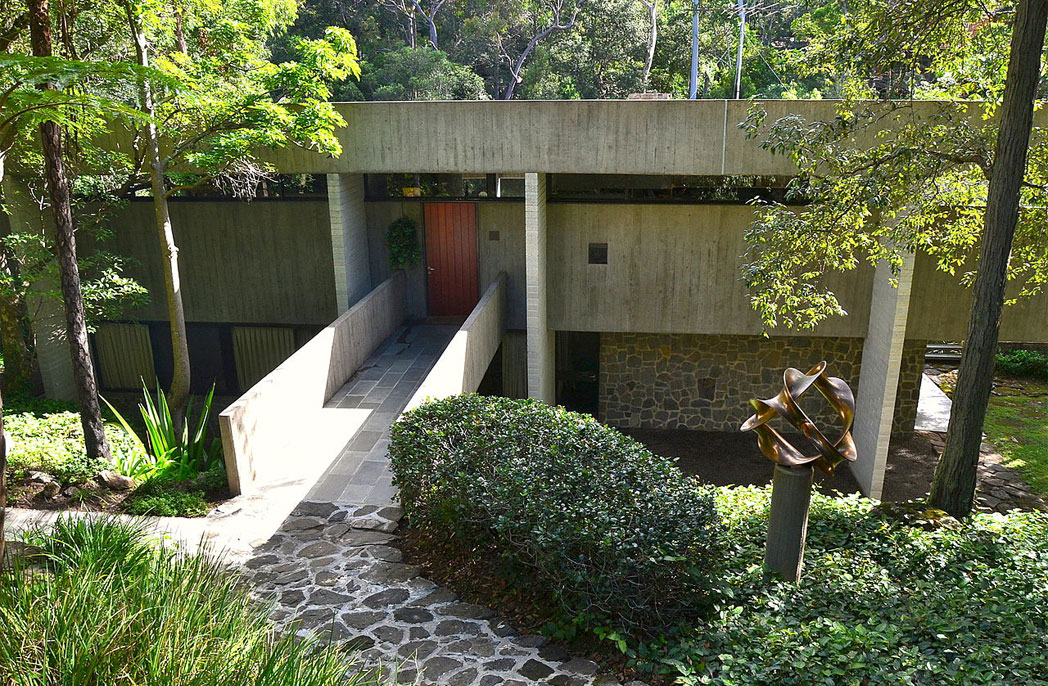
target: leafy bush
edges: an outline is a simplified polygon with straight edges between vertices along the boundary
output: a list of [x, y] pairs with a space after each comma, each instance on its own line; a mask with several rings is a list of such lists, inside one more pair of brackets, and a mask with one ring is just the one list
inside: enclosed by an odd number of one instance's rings
[[1048, 354], [1029, 350], [1018, 349], [997, 354], [996, 359], [997, 372], [1009, 376], [1044, 380], [1048, 381]]
[[146, 441], [142, 440], [119, 411], [106, 401], [107, 405], [128, 434], [142, 447], [141, 451], [125, 460], [116, 459], [116, 468], [123, 473], [141, 480], [158, 479], [180, 481], [191, 479], [204, 472], [224, 467], [219, 439], [213, 439], [208, 443], [206, 436], [207, 425], [213, 401], [214, 384], [203, 401], [200, 414], [195, 423], [195, 428], [191, 431], [193, 408], [192, 399], [187, 405], [181, 430], [177, 431], [164, 391], [158, 387], [155, 401], [143, 384], [143, 402], [139, 406], [146, 432]]
[[390, 451], [391, 465], [405, 510], [413, 525], [448, 532], [466, 543], [485, 538], [494, 542], [509, 560], [553, 593], [570, 617], [590, 628], [652, 629], [691, 617], [707, 598], [717, 538], [717, 518], [711, 495], [694, 480], [683, 476], [670, 460], [655, 456], [637, 442], [587, 416], [531, 401], [464, 395], [428, 403], [402, 417], [392, 428]]
[[[51, 412], [52, 404], [32, 404], [32, 411], [17, 411], [22, 408], [17, 405], [4, 417], [4, 426], [11, 436], [13, 447], [9, 455], [9, 469], [17, 476], [32, 470], [38, 470], [50, 473], [63, 483], [80, 483], [90, 479], [109, 466], [103, 461], [91, 461], [87, 456], [80, 417], [75, 411]], [[128, 461], [141, 458], [144, 452], [137, 440], [119, 427], [106, 423], [105, 432], [115, 461]]]
[[268, 609], [252, 600], [248, 591], [217, 557], [178, 555], [150, 544], [143, 529], [110, 521], [76, 522], [61, 519], [52, 533], [34, 532], [29, 541], [43, 548], [44, 569], [19, 566], [0, 578], [0, 615], [5, 627], [0, 633], [0, 673], [11, 686], [35, 686], [41, 684], [176, 684], [180, 686], [321, 686], [378, 684], [380, 680], [369, 674], [346, 675], [346, 656], [339, 648], [323, 646], [312, 638], [300, 639], [292, 630], [278, 636], [268, 619]]
[[183, 491], [167, 485], [165, 481], [149, 481], [135, 491], [125, 504], [124, 510], [129, 514], [174, 517], [202, 517], [208, 514], [210, 507], [200, 491]]
[[421, 259], [421, 251], [417, 237], [417, 223], [409, 217], [405, 216], [393, 221], [389, 227], [387, 233], [386, 241], [389, 252], [390, 267], [394, 270], [404, 269], [417, 265]]
[[763, 579], [762, 562], [770, 488], [726, 488], [717, 490], [718, 508], [725, 519], [728, 554], [720, 573], [731, 592], [719, 601], [714, 613], [681, 634], [647, 645], [642, 655], [681, 675], [683, 684], [1019, 684], [1048, 682], [1048, 612], [1048, 517], [1040, 513], [1014, 513], [1007, 516], [978, 514], [961, 524], [931, 528], [911, 527], [876, 508], [874, 502], [857, 496], [835, 498], [813, 494], [803, 580], [799, 585]]

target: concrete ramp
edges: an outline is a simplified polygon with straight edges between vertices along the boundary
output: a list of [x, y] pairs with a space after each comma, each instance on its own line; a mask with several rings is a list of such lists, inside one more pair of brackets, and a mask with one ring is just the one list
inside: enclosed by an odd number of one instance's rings
[[364, 418], [341, 451], [305, 498], [309, 501], [362, 504], [391, 504], [396, 494], [387, 460], [389, 429], [421, 385], [447, 345], [457, 333], [457, 326], [416, 325], [403, 328], [392, 336], [362, 365], [354, 376], [330, 399], [325, 408], [337, 412], [351, 412]]
[[922, 375], [918, 406], [915, 423], [915, 430], [943, 433], [947, 431], [950, 417], [952, 402], [948, 396], [944, 393], [934, 381], [926, 375]]

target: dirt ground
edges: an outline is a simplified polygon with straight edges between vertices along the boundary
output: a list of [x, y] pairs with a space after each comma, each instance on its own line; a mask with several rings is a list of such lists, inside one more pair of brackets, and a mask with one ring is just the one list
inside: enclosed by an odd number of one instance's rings
[[[763, 457], [752, 434], [678, 430], [631, 429], [625, 431], [657, 454], [677, 458], [678, 466], [686, 473], [693, 474], [710, 483], [718, 485], [764, 485], [770, 482], [773, 474], [773, 464]], [[928, 490], [938, 454], [927, 438], [918, 434], [907, 440], [893, 441], [890, 447], [883, 500], [908, 500], [924, 496]], [[816, 474], [820, 490], [827, 493], [837, 492], [846, 493], [859, 492], [858, 485], [847, 468], [842, 465], [832, 477]]]

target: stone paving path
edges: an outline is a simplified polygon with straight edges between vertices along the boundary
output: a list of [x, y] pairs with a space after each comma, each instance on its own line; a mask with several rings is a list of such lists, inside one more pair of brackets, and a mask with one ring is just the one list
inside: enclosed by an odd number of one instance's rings
[[[1005, 465], [1003, 457], [987, 442], [981, 444], [979, 463], [977, 469], [977, 488], [976, 492], [977, 508], [1004, 513], [1017, 509], [1024, 510], [1036, 510], [1048, 512], [1048, 503], [1032, 491], [1019, 472]], [[919, 432], [927, 438], [940, 456], [944, 448], [945, 440], [945, 426], [943, 431]], [[928, 366], [925, 370], [925, 378], [938, 385], [944, 370]], [[949, 418], [947, 412], [946, 423]]]
[[282, 627], [299, 620], [298, 633], [316, 632], [328, 639], [362, 649], [360, 669], [399, 667], [398, 682], [460, 686], [524, 686], [531, 684], [614, 686], [616, 679], [598, 677], [598, 664], [570, 656], [537, 635], [521, 635], [486, 607], [458, 601], [455, 594], [422, 577], [416, 567], [403, 563], [401, 551], [395, 546], [396, 530], [402, 513], [399, 507], [362, 506], [303, 501], [269, 542], [257, 549], [255, 556], [246, 562], [247, 574], [262, 596], [276, 599], [278, 607], [272, 618]]
[[[1004, 513], [1014, 510], [1035, 510], [1048, 512], [1048, 503], [1032, 491], [1019, 472], [1003, 464], [1004, 458], [989, 444], [984, 442], [980, 449], [980, 459], [977, 468], [976, 504], [979, 509]], [[921, 432], [929, 441], [941, 457], [944, 447], [946, 434], [935, 432]]]
[[305, 500], [362, 504], [391, 504], [396, 495], [386, 457], [389, 440], [388, 429], [400, 414], [457, 330], [456, 326], [440, 325], [416, 325], [403, 328], [382, 344], [349, 381], [328, 402], [329, 407], [364, 409], [372, 411], [365, 422], [309, 493]]
[[394, 544], [402, 510], [394, 505], [396, 494], [388, 464], [389, 430], [457, 330], [453, 325], [408, 326], [386, 341], [331, 400], [328, 406], [371, 410], [370, 416], [310, 492], [267, 542], [256, 549], [244, 566], [260, 597], [277, 601], [273, 618], [282, 629], [294, 624], [298, 633], [316, 632], [333, 641], [360, 648], [361, 669], [399, 667], [397, 681], [458, 686], [525, 686], [529, 684], [555, 684], [559, 686], [615, 685], [617, 680], [598, 678], [596, 663], [572, 658], [540, 636], [520, 635], [486, 607], [459, 602], [455, 594], [420, 576], [417, 568], [402, 562], [402, 553]]

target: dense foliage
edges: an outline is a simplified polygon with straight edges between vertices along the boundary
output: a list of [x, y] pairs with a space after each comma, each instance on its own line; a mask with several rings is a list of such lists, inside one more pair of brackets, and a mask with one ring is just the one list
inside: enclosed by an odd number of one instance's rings
[[390, 267], [394, 270], [410, 268], [418, 264], [422, 256], [417, 234], [418, 227], [415, 221], [409, 217], [405, 216], [393, 221], [387, 229], [386, 244], [389, 251], [389, 257]]
[[36, 532], [28, 538], [41, 549], [43, 568], [17, 565], [11, 573], [0, 577], [0, 673], [10, 686], [41, 686], [45, 684], [141, 684], [289, 686], [358, 685], [380, 682], [369, 675], [346, 676], [346, 656], [341, 650], [287, 633], [279, 637], [268, 620], [268, 609], [254, 601], [235, 575], [211, 555], [182, 555], [156, 547], [141, 529], [113, 522], [59, 520], [52, 533]]
[[590, 626], [653, 630], [694, 615], [703, 606], [714, 577], [710, 567], [716, 558], [718, 521], [710, 494], [691, 478], [682, 478], [670, 459], [655, 456], [642, 445], [588, 416], [532, 401], [464, 395], [426, 404], [402, 417], [391, 430], [390, 463], [411, 525], [450, 535], [468, 544], [489, 540], [531, 580], [551, 590], [569, 617]]
[[814, 494], [806, 552], [804, 578], [799, 585], [763, 579], [762, 564], [770, 488], [719, 488], [716, 502], [725, 524], [726, 554], [719, 571], [725, 589], [710, 618], [698, 622], [685, 633], [643, 646], [638, 654], [657, 661], [663, 670], [682, 675], [684, 684], [940, 684], [1044, 683], [1048, 678], [1048, 615], [1042, 610], [1048, 602], [1048, 516], [1042, 514], [974, 515], [962, 525], [948, 518], [942, 526], [917, 511], [904, 517], [888, 514], [869, 500], [854, 495], [843, 499]]
[[1036, 379], [1048, 381], [1048, 354], [1032, 350], [1017, 349], [1015, 350], [998, 353], [996, 357], [996, 368], [999, 373], [1015, 377]]
[[104, 505], [106, 491], [93, 482], [104, 469], [135, 479], [135, 488], [120, 504], [121, 510], [132, 514], [186, 517], [205, 516], [210, 509], [208, 494], [212, 499], [226, 491], [226, 476], [220, 441], [208, 436], [207, 426], [212, 396], [204, 398], [201, 412], [192, 426], [187, 423], [180, 434], [174, 432], [170, 415], [160, 391], [155, 402], [145, 391], [142, 407], [145, 440], [140, 438], [135, 428], [110, 406], [120, 423], [107, 423], [105, 428], [112, 452], [113, 463], [88, 459], [80, 420], [71, 405], [63, 402], [17, 396], [7, 401], [3, 425], [12, 438], [7, 472], [14, 482], [23, 480], [34, 470], [54, 478], [61, 488], [76, 485], [81, 487], [76, 501], [92, 501], [97, 505]]
[[[348, 81], [335, 95], [341, 99], [443, 99], [523, 98], [536, 99], [617, 98], [648, 90], [687, 98], [689, 87], [693, 0], [465, 0], [417, 2], [410, 0], [307, 0], [289, 35], [319, 36], [328, 25], [345, 27], [356, 37], [361, 51], [363, 74], [359, 86]], [[806, 64], [809, 47], [842, 23], [841, 5], [835, 1], [788, 0], [777, 2], [747, 0], [741, 86], [742, 97], [816, 97], [839, 95], [837, 70]], [[736, 2], [700, 2], [698, 98], [733, 97], [740, 20]], [[284, 37], [274, 39], [275, 55], [285, 54]]]
[[[17, 398], [7, 400], [5, 408], [4, 428], [10, 434], [12, 446], [7, 467], [14, 476], [23, 476], [32, 469], [47, 472], [64, 484], [78, 484], [93, 478], [108, 465], [88, 459], [79, 415], [64, 403]], [[145, 454], [135, 438], [115, 424], [107, 424], [105, 428], [114, 459], [128, 461], [139, 459]]]

